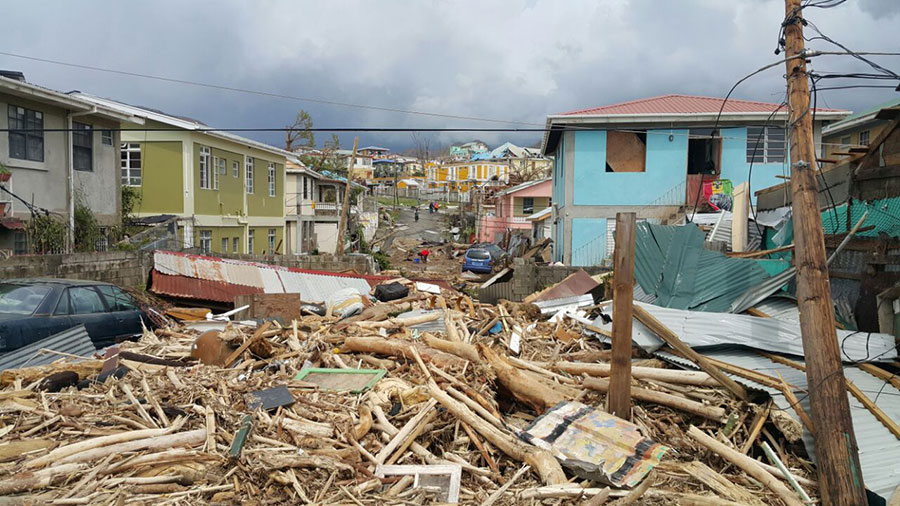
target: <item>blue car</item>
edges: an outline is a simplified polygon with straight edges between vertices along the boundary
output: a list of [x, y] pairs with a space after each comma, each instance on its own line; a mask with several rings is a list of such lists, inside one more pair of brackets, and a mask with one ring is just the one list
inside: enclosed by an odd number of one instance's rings
[[480, 248], [471, 248], [466, 251], [462, 268], [462, 271], [469, 271], [475, 273], [491, 273], [493, 268], [493, 263], [490, 252], [486, 249]]

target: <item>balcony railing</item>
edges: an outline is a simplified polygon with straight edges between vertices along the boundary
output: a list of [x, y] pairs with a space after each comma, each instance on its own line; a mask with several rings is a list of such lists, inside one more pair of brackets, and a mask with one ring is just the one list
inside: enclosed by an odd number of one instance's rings
[[314, 206], [315, 214], [321, 216], [333, 216], [337, 215], [340, 209], [337, 203], [333, 202], [316, 202]]

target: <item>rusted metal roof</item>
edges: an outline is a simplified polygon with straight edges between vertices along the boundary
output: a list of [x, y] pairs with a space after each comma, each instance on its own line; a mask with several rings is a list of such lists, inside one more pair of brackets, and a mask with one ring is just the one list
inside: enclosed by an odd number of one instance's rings
[[[596, 107], [581, 109], [558, 114], [559, 116], [614, 115], [641, 115], [692, 114], [717, 114], [721, 110], [724, 99], [711, 97], [676, 94], [668, 94], [659, 96]], [[786, 108], [779, 104], [745, 100], [729, 99], [722, 110], [723, 114], [760, 113], [771, 113], [779, 110], [787, 112]], [[836, 109], [830, 109], [818, 108], [817, 111], [840, 112], [850, 112]]]
[[180, 298], [206, 300], [233, 304], [235, 296], [258, 293], [264, 293], [261, 288], [202, 279], [185, 276], [164, 274], [154, 269], [151, 273], [151, 291], [157, 294]]

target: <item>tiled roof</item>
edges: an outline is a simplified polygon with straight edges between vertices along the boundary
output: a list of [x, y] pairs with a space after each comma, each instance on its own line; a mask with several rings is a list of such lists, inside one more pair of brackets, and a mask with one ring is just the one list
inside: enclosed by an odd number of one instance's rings
[[[648, 115], [683, 114], [715, 114], [719, 112], [724, 99], [711, 97], [674, 94], [668, 94], [659, 96], [602, 106], [571, 111], [558, 114], [560, 116], [593, 115], [637, 115], [644, 114]], [[734, 99], [730, 99], [726, 102], [723, 112], [732, 114], [751, 113], [770, 113], [779, 109], [785, 110], [780, 104]], [[817, 111], [831, 111], [840, 112], [840, 110], [818, 108]]]

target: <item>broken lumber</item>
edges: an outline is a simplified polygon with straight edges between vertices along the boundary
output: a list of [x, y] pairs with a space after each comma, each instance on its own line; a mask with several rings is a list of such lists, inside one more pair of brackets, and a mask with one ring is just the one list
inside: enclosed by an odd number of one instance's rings
[[[719, 382], [706, 373], [698, 371], [688, 371], [648, 367], [632, 366], [631, 371], [633, 377], [639, 379], [660, 381], [668, 383], [701, 386], [718, 386]], [[555, 362], [547, 367], [576, 376], [586, 374], [590, 376], [605, 377], [609, 376], [611, 368], [610, 364], [596, 363], [566, 362]]]
[[410, 348], [414, 346], [425, 362], [430, 362], [441, 368], [454, 367], [462, 367], [467, 362], [456, 356], [413, 342], [395, 339], [387, 339], [379, 337], [360, 337], [352, 336], [346, 338], [342, 347], [342, 352], [355, 352], [372, 353], [389, 356], [405, 358], [409, 360], [414, 359]]
[[[717, 421], [724, 421], [726, 416], [726, 412], [724, 408], [714, 406], [710, 406], [678, 396], [666, 393], [633, 386], [631, 388], [631, 394], [634, 399], [651, 402], [669, 407]], [[593, 390], [604, 392], [609, 392], [609, 380], [604, 378], [586, 378], [582, 381], [584, 386]]]

